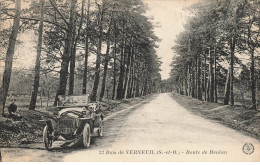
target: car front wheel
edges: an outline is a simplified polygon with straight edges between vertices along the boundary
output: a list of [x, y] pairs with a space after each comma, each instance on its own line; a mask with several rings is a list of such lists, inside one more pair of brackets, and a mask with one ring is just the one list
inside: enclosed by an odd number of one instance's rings
[[84, 148], [88, 148], [90, 145], [91, 136], [90, 135], [90, 126], [87, 122], [84, 127], [82, 135], [83, 137], [83, 146]]
[[50, 150], [52, 146], [52, 140], [50, 131], [47, 125], [44, 127], [43, 134], [43, 141], [45, 145], [45, 148], [48, 150]]

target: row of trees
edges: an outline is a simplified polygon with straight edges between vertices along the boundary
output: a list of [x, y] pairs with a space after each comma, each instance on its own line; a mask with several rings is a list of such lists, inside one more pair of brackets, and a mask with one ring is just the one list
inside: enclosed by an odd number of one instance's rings
[[244, 85], [250, 92], [252, 109], [257, 109], [256, 97], [257, 87], [259, 89], [260, 79], [259, 75], [260, 67], [259, 51], [260, 41], [260, 1], [256, 0], [216, 0], [212, 1], [206, 1], [200, 2], [190, 7], [193, 14], [185, 26], [185, 30], [179, 35], [173, 48], [176, 55], [173, 60], [170, 80], [179, 93], [190, 95], [195, 98], [212, 102], [218, 102], [218, 98], [223, 95], [223, 103], [226, 104], [234, 105], [234, 90], [239, 91]]
[[[1, 2], [1, 23], [7, 22], [13, 18], [13, 26], [0, 29], [2, 34], [6, 31], [5, 36], [9, 35], [8, 46], [0, 45], [3, 49], [7, 47], [7, 52], [5, 56], [5, 69], [3, 77], [1, 100], [3, 104], [3, 110], [5, 104], [10, 82], [15, 44], [17, 41], [17, 34], [27, 31], [35, 31], [38, 37], [35, 67], [33, 71], [34, 77], [32, 93], [29, 109], [35, 109], [39, 85], [41, 76], [49, 73], [53, 75], [55, 72], [59, 79], [58, 87], [56, 95], [55, 103], [56, 106], [57, 96], [67, 94], [71, 95], [91, 93], [91, 100], [102, 100], [105, 94], [107, 85], [113, 84], [113, 88], [109, 92], [112, 94], [111, 99], [119, 99], [143, 96], [158, 91], [160, 86], [160, 62], [155, 52], [156, 43], [159, 39], [153, 34], [153, 25], [148, 18], [144, 15], [146, 8], [142, 1], [138, 0], [86, 0], [79, 1], [75, 0], [43, 0], [23, 1], [25, 8], [21, 4], [21, 0], [16, 0], [15, 5], [15, 11], [11, 7], [13, 2], [9, 1]], [[81, 81], [82, 91], [79, 93], [75, 93], [74, 88], [76, 79]], [[89, 57], [95, 56], [95, 62], [89, 67]], [[87, 89], [92, 86], [91, 91]]]

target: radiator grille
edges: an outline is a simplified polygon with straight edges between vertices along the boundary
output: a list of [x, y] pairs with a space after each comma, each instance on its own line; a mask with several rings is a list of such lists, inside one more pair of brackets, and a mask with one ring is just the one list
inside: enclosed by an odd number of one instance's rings
[[67, 119], [63, 119], [59, 121], [59, 128], [74, 128], [74, 123], [73, 125], [74, 121], [75, 120]]

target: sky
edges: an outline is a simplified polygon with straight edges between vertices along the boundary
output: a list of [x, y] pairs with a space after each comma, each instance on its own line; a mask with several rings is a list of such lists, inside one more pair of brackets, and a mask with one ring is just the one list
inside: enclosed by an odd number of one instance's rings
[[166, 79], [169, 78], [170, 69], [170, 65], [174, 54], [171, 48], [174, 46], [174, 41], [179, 33], [184, 30], [183, 26], [187, 20], [187, 18], [189, 15], [188, 11], [184, 9], [186, 7], [196, 2], [194, 1], [196, 0], [142, 0], [148, 5], [149, 9], [147, 12], [147, 15], [154, 18], [153, 22], [157, 25], [158, 24], [160, 25], [159, 26], [155, 28], [154, 33], [162, 40], [159, 44], [159, 48], [157, 48], [157, 54], [161, 59], [162, 64], [161, 67], [161, 72], [162, 79]]

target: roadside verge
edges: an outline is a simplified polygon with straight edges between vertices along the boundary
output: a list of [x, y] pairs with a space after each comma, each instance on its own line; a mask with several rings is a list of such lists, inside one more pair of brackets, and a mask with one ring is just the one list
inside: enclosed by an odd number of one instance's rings
[[170, 93], [171, 97], [181, 105], [193, 113], [199, 115], [208, 119], [216, 121], [236, 130], [243, 133], [260, 140], [260, 112], [258, 111], [247, 109], [245, 107], [236, 105], [234, 106], [224, 105], [220, 103], [214, 103], [201, 101], [196, 99], [189, 96], [181, 95], [174, 93]]

